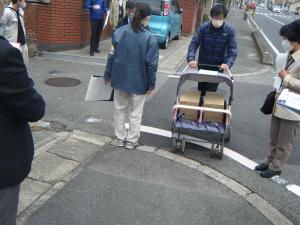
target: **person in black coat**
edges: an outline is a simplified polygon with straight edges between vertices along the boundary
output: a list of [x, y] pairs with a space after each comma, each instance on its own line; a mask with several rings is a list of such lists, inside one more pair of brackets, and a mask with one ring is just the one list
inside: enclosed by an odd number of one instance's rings
[[31, 131], [28, 122], [34, 122], [39, 120], [44, 116], [45, 110], [45, 103], [41, 95], [36, 92], [33, 81], [28, 76], [26, 67], [23, 60], [21, 52], [17, 49], [11, 46], [7, 40], [0, 36], [0, 126], [0, 225], [12, 225], [16, 224], [17, 209], [19, 196], [20, 184], [28, 175], [30, 171], [34, 153], [34, 146]]
[[133, 15], [134, 15], [134, 3], [131, 1], [127, 1], [126, 6], [126, 11], [127, 9], [126, 16], [119, 21], [117, 26], [116, 29], [117, 29], [123, 26], [131, 23]]

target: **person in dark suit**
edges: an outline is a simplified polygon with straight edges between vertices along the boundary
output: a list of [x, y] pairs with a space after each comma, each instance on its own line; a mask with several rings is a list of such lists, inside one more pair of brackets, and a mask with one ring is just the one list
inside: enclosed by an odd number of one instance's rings
[[16, 221], [20, 187], [20, 183], [26, 178], [30, 171], [34, 153], [33, 141], [31, 131], [28, 122], [34, 122], [39, 120], [44, 116], [45, 110], [45, 103], [41, 95], [36, 92], [33, 81], [29, 77], [21, 53], [18, 49], [11, 46], [9, 42], [0, 35], [0, 126], [0, 225], [15, 225]]
[[126, 6], [126, 16], [120, 20], [119, 21], [116, 29], [117, 29], [123, 26], [131, 23], [134, 13], [134, 3], [131, 1], [127, 1]]

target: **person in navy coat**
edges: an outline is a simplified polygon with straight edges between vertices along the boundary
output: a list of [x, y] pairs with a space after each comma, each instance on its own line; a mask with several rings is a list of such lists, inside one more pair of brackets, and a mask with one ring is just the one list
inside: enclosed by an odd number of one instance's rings
[[105, 0], [86, 0], [85, 4], [85, 8], [90, 11], [90, 19], [91, 29], [90, 50], [90, 55], [93, 56], [95, 52], [98, 53], [100, 52], [99, 49], [100, 38], [104, 24], [104, 23], [106, 16], [108, 10], [106, 5]]
[[[194, 35], [188, 49], [187, 59], [189, 66], [193, 68], [197, 68], [199, 64], [204, 64], [220, 66], [223, 70], [227, 70], [232, 67], [237, 56], [237, 43], [234, 28], [224, 21], [227, 16], [228, 11], [225, 5], [217, 3], [213, 6], [210, 12], [211, 16], [211, 20], [202, 24], [198, 29]], [[204, 96], [206, 91], [216, 91], [218, 87], [218, 83], [210, 83], [202, 82], [198, 84], [198, 90], [202, 90], [201, 91]], [[198, 63], [196, 60], [196, 53], [199, 48], [199, 52]]]
[[41, 95], [36, 92], [33, 81], [28, 76], [26, 67], [23, 60], [22, 53], [1, 36], [0, 37], [0, 126], [0, 225], [15, 225], [16, 221], [20, 187], [20, 183], [26, 178], [30, 171], [34, 153], [34, 146], [31, 131], [28, 122], [34, 122], [39, 120], [44, 116], [45, 110], [45, 103]]

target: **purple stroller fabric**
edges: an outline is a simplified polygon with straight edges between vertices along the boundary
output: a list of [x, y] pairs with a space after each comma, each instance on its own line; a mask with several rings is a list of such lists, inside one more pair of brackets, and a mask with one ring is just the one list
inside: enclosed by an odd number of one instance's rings
[[225, 130], [225, 125], [222, 123], [217, 123], [207, 122], [205, 121], [201, 122], [184, 119], [179, 117], [176, 121], [175, 123], [175, 127], [178, 129], [189, 129], [195, 131], [208, 132], [213, 133], [224, 134]]

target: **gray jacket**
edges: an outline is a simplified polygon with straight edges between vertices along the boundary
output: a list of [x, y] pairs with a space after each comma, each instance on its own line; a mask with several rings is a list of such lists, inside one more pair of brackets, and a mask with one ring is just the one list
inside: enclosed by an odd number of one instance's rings
[[[18, 31], [18, 19], [17, 14], [13, 9], [9, 8], [14, 6], [10, 5], [4, 8], [2, 19], [1, 17], [0, 21], [0, 35], [4, 37], [7, 40], [12, 43], [17, 43]], [[26, 33], [24, 23], [24, 11], [21, 7], [19, 10], [20, 18], [24, 32], [24, 33], [26, 37]]]

